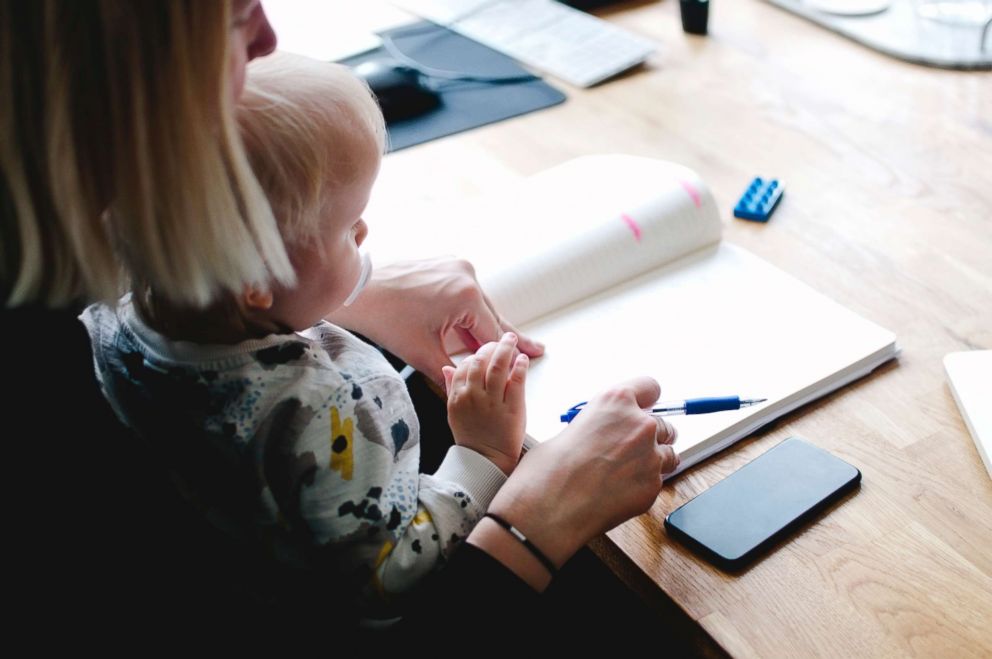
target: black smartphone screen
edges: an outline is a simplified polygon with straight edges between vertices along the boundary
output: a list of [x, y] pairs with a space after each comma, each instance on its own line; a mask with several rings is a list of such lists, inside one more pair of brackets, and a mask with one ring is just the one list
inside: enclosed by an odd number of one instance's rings
[[790, 437], [669, 514], [665, 521], [666, 528], [671, 535], [700, 552], [721, 567], [735, 569], [742, 567], [778, 538], [856, 486], [862, 477], [859, 470], [828, 452], [796, 437]]

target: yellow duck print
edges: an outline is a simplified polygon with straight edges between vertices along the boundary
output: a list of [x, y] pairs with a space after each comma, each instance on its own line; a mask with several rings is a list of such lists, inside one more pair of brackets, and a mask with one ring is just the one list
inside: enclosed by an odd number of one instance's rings
[[331, 407], [331, 420], [332, 424], [330, 437], [331, 449], [330, 470], [339, 472], [344, 480], [351, 480], [353, 473], [353, 421], [350, 417], [341, 422], [339, 411], [336, 407]]

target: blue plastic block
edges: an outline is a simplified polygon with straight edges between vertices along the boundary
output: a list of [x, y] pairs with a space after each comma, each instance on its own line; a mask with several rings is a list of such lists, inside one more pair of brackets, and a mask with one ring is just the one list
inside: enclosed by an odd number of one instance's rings
[[763, 222], [767, 222], [782, 197], [784, 187], [776, 178], [766, 181], [759, 177], [755, 177], [736, 205], [733, 212], [734, 216], [743, 219]]

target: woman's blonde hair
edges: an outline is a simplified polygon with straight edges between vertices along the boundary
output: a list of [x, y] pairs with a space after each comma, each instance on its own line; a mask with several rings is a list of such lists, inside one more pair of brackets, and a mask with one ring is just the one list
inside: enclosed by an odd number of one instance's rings
[[112, 299], [131, 277], [177, 302], [202, 306], [222, 290], [240, 291], [246, 282], [293, 282], [293, 273], [269, 207], [249, 168], [235, 127], [229, 89], [228, 66], [232, 15], [229, 1], [195, 0], [0, 0], [0, 290], [8, 306], [38, 301], [57, 306], [87, 298]]
[[351, 182], [365, 171], [364, 164], [355, 160], [384, 153], [386, 143], [386, 129], [380, 109], [368, 87], [346, 67], [283, 53], [250, 64], [246, 86], [237, 110], [237, 119], [251, 166], [275, 213], [284, 241], [292, 246], [314, 239], [320, 230], [320, 212], [335, 202], [334, 190], [327, 187]]

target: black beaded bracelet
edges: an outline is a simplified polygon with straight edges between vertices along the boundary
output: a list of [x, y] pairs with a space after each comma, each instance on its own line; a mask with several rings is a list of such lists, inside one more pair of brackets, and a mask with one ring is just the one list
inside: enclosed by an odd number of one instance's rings
[[493, 520], [521, 542], [548, 571], [553, 578], [556, 575], [557, 569], [548, 557], [542, 552], [521, 532], [500, 516], [487, 511], [484, 516]]

